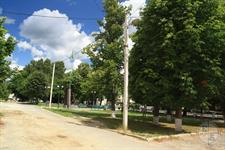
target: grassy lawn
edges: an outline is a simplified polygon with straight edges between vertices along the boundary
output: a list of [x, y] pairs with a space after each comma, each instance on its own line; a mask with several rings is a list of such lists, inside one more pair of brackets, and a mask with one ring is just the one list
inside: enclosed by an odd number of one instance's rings
[[[178, 134], [178, 133], [174, 131], [174, 121], [172, 122], [167, 122], [165, 116], [161, 116], [160, 119], [160, 124], [161, 125], [157, 126], [152, 123], [152, 115], [150, 114], [149, 113], [147, 117], [142, 117], [142, 113], [136, 112], [129, 112], [129, 132], [132, 134], [140, 136], [147, 138], [152, 137], [164, 135], [169, 135]], [[110, 117], [111, 111], [107, 110], [98, 110], [76, 109], [70, 110], [61, 108], [59, 109], [54, 108], [50, 109], [46, 108], [48, 110], [59, 114], [68, 117], [73, 117], [77, 119], [81, 118], [82, 117], [88, 118], [88, 120], [83, 119], [81, 120], [82, 124], [86, 125], [90, 125], [90, 119], [92, 123], [93, 122], [96, 122], [100, 124], [102, 128], [120, 131], [122, 131], [122, 115], [120, 111], [117, 112], [117, 118], [112, 118]], [[203, 122], [203, 120], [192, 118], [183, 118], [183, 129], [184, 129], [183, 133], [187, 133], [198, 132], [199, 129], [200, 131], [200, 126]], [[224, 129], [224, 124], [220, 123], [222, 124], [217, 124], [217, 126]]]
[[[44, 103], [38, 103], [38, 106], [42, 106], [45, 107], [49, 105], [45, 103]], [[58, 107], [58, 104], [56, 103], [52, 103], [52, 107]], [[62, 108], [63, 108], [63, 104], [59, 104], [59, 107]]]

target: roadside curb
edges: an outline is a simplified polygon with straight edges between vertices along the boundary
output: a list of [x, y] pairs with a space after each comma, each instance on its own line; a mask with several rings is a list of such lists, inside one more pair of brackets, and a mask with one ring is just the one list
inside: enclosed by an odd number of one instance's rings
[[122, 135], [128, 136], [139, 139], [139, 140], [148, 141], [147, 138], [140, 136], [132, 134], [126, 132], [113, 130], [111, 131], [118, 133]]
[[151, 137], [149, 138], [140, 136], [125, 132], [121, 131], [117, 131], [113, 130], [113, 131], [118, 133], [124, 135], [132, 137], [145, 141], [149, 142], [154, 141], [159, 141], [164, 140], [175, 139], [184, 137], [189, 136], [194, 136], [199, 134], [197, 133], [187, 133], [172, 135], [167, 135], [155, 137]]
[[[200, 133], [184, 133], [173, 135], [167, 135], [163, 136], [153, 137], [148, 138], [136, 135], [130, 134], [131, 133], [126, 133], [121, 131], [117, 131], [113, 130], [116, 132], [123, 135], [132, 137], [145, 141], [149, 142], [154, 141], [161, 141], [165, 140], [178, 139], [183, 137], [196, 136], [204, 134], [208, 134], [207, 132], [205, 133], [204, 132]], [[224, 134], [225, 132], [225, 131], [221, 131], [223, 132], [219, 132], [219, 134]]]
[[165, 140], [176, 139], [189, 136], [195, 136], [199, 134], [197, 133], [180, 133], [182, 134], [169, 135], [156, 137], [148, 138], [147, 139], [148, 142], [153, 141], [160, 141]]

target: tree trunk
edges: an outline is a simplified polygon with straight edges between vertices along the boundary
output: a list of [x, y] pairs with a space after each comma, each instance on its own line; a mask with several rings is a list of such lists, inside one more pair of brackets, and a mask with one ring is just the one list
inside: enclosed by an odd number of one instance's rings
[[203, 118], [203, 109], [201, 107], [200, 114], [201, 112], [200, 117], [202, 120]]
[[111, 104], [112, 109], [111, 107], [112, 111], [111, 117], [113, 118], [116, 118], [116, 115], [115, 110], [116, 110], [115, 106], [116, 100], [114, 94], [112, 95]]
[[187, 115], [187, 110], [188, 109], [184, 108], [183, 113], [183, 117], [186, 117]]
[[175, 119], [175, 131], [180, 132], [182, 131], [182, 110], [183, 109], [179, 108], [176, 110]]
[[224, 109], [223, 113], [224, 125], [225, 123], [225, 111]]
[[222, 107], [222, 110], [224, 122], [225, 125], [225, 101]]
[[147, 113], [147, 105], [145, 104], [142, 110], [143, 116], [144, 117], [148, 116], [146, 115]]
[[167, 116], [166, 117], [168, 122], [171, 122], [172, 120], [172, 113], [170, 108], [167, 108], [167, 115], [166, 113]]
[[64, 106], [62, 107], [66, 108], [67, 104], [67, 96], [68, 92], [67, 94], [67, 88], [65, 88], [64, 91], [64, 96], [65, 94], [64, 99]]
[[100, 99], [100, 106], [102, 106], [102, 103], [103, 99], [101, 97]]
[[95, 94], [93, 92], [92, 97], [92, 105], [91, 103], [92, 107], [92, 108], [96, 105], [95, 98]]
[[156, 105], [154, 105], [153, 114], [153, 124], [158, 125], [159, 123], [159, 107], [156, 103]]

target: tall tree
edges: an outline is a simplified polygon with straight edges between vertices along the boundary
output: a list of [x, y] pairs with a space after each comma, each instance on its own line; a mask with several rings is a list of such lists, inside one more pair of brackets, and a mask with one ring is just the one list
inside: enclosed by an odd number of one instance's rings
[[[8, 91], [7, 88], [5, 81], [5, 79], [9, 77], [10, 73], [9, 62], [5, 59], [9, 56], [10, 56], [13, 51], [15, 47], [16, 42], [12, 36], [6, 37], [7, 31], [4, 26], [5, 18], [0, 18], [0, 90], [3, 91]], [[6, 92], [1, 92], [0, 94], [0, 98], [6, 98], [7, 96]]]
[[[218, 15], [216, 16], [207, 24], [208, 32], [206, 32], [203, 36], [208, 38], [210, 43], [211, 43], [209, 49], [217, 49], [222, 51], [221, 60], [220, 66], [222, 69], [222, 73], [220, 73], [220, 76], [224, 76], [222, 80], [217, 78], [213, 81], [216, 82], [218, 86], [217, 87], [218, 91], [215, 96], [212, 100], [214, 100], [214, 101], [210, 103], [216, 103], [217, 106], [220, 106], [223, 113], [224, 119], [224, 124], [225, 122], [225, 2], [223, 1], [219, 2], [221, 3], [220, 7], [219, 7]], [[216, 68], [215, 72], [217, 70]], [[214, 40], [215, 39], [217, 40]]]
[[120, 4], [118, 0], [105, 0], [104, 5], [105, 15], [104, 20], [98, 22], [100, 27], [100, 28], [104, 29], [99, 33], [95, 33], [95, 43], [88, 46], [85, 51], [89, 56], [92, 62], [92, 65], [94, 70], [102, 72], [104, 85], [105, 89], [104, 88], [106, 98], [111, 101], [112, 111], [112, 117], [115, 117], [115, 105], [121, 86], [121, 76], [120, 71], [122, 70], [123, 62], [123, 51], [124, 43], [121, 37], [123, 34], [123, 26], [125, 19], [125, 13], [126, 9], [122, 6]]
[[[206, 103], [207, 99], [211, 97], [217, 90], [218, 82], [216, 84], [215, 79], [219, 80], [223, 78], [221, 65], [222, 64], [221, 55], [225, 50], [224, 43], [220, 38], [225, 36], [212, 36], [224, 33], [224, 20], [224, 16], [221, 16], [221, 11], [224, 11], [224, 2], [220, 0], [190, 0], [184, 1], [176, 0], [172, 1], [168, 0], [151, 0], [148, 3], [142, 14], [142, 18], [137, 25], [138, 30], [135, 36], [135, 45], [130, 57], [131, 85], [132, 89], [131, 94], [134, 99], [141, 98], [152, 103], [157, 109], [159, 104], [165, 101], [169, 102], [176, 111], [176, 130], [180, 131], [182, 123], [181, 116], [181, 107], [186, 106], [198, 106]], [[215, 46], [214, 42], [220, 43], [220, 47]]]

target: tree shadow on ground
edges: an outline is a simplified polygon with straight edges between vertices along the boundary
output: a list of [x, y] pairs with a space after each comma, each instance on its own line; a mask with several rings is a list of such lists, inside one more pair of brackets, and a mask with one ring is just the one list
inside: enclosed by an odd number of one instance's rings
[[[155, 135], [171, 135], [176, 134], [179, 132], [175, 132], [174, 128], [168, 127], [162, 124], [158, 125], [154, 125], [154, 124], [150, 122], [146, 122], [140, 121], [129, 120], [129, 130], [132, 132], [140, 134], [146, 134], [154, 136]], [[81, 122], [85, 125], [89, 126], [92, 121], [96, 122], [96, 121], [101, 123], [100, 128], [109, 129], [122, 129], [122, 119], [120, 118], [98, 117], [95, 117], [91, 118], [91, 122], [89, 119], [88, 121], [84, 120]], [[188, 133], [185, 131], [183, 131], [183, 133]]]
[[[110, 115], [110, 111], [95, 111], [91, 110], [87, 111], [81, 111], [73, 110], [59, 109], [61, 110], [56, 109], [55, 111], [57, 111], [61, 113], [65, 116], [71, 116], [79, 118], [80, 117], [84, 117], [89, 119], [83, 119], [81, 120], [82, 124], [91, 127], [96, 127], [100, 128], [116, 130], [118, 129], [122, 129], [122, 114], [117, 114], [117, 118], [111, 118]], [[140, 135], [154, 136], [155, 135], [171, 135], [179, 133], [174, 131], [174, 120], [170, 122], [167, 121], [165, 116], [161, 116], [160, 119], [160, 125], [154, 125], [152, 122], [152, 116], [144, 117], [140, 115], [133, 115], [129, 116], [129, 130]], [[183, 121], [184, 129], [186, 129], [181, 133], [190, 133], [191, 130], [186, 130], [188, 128], [192, 128], [196, 130], [196, 128], [200, 127], [204, 120], [197, 119], [193, 118], [184, 118]], [[216, 124], [218, 128], [219, 127], [224, 128], [224, 124]]]

